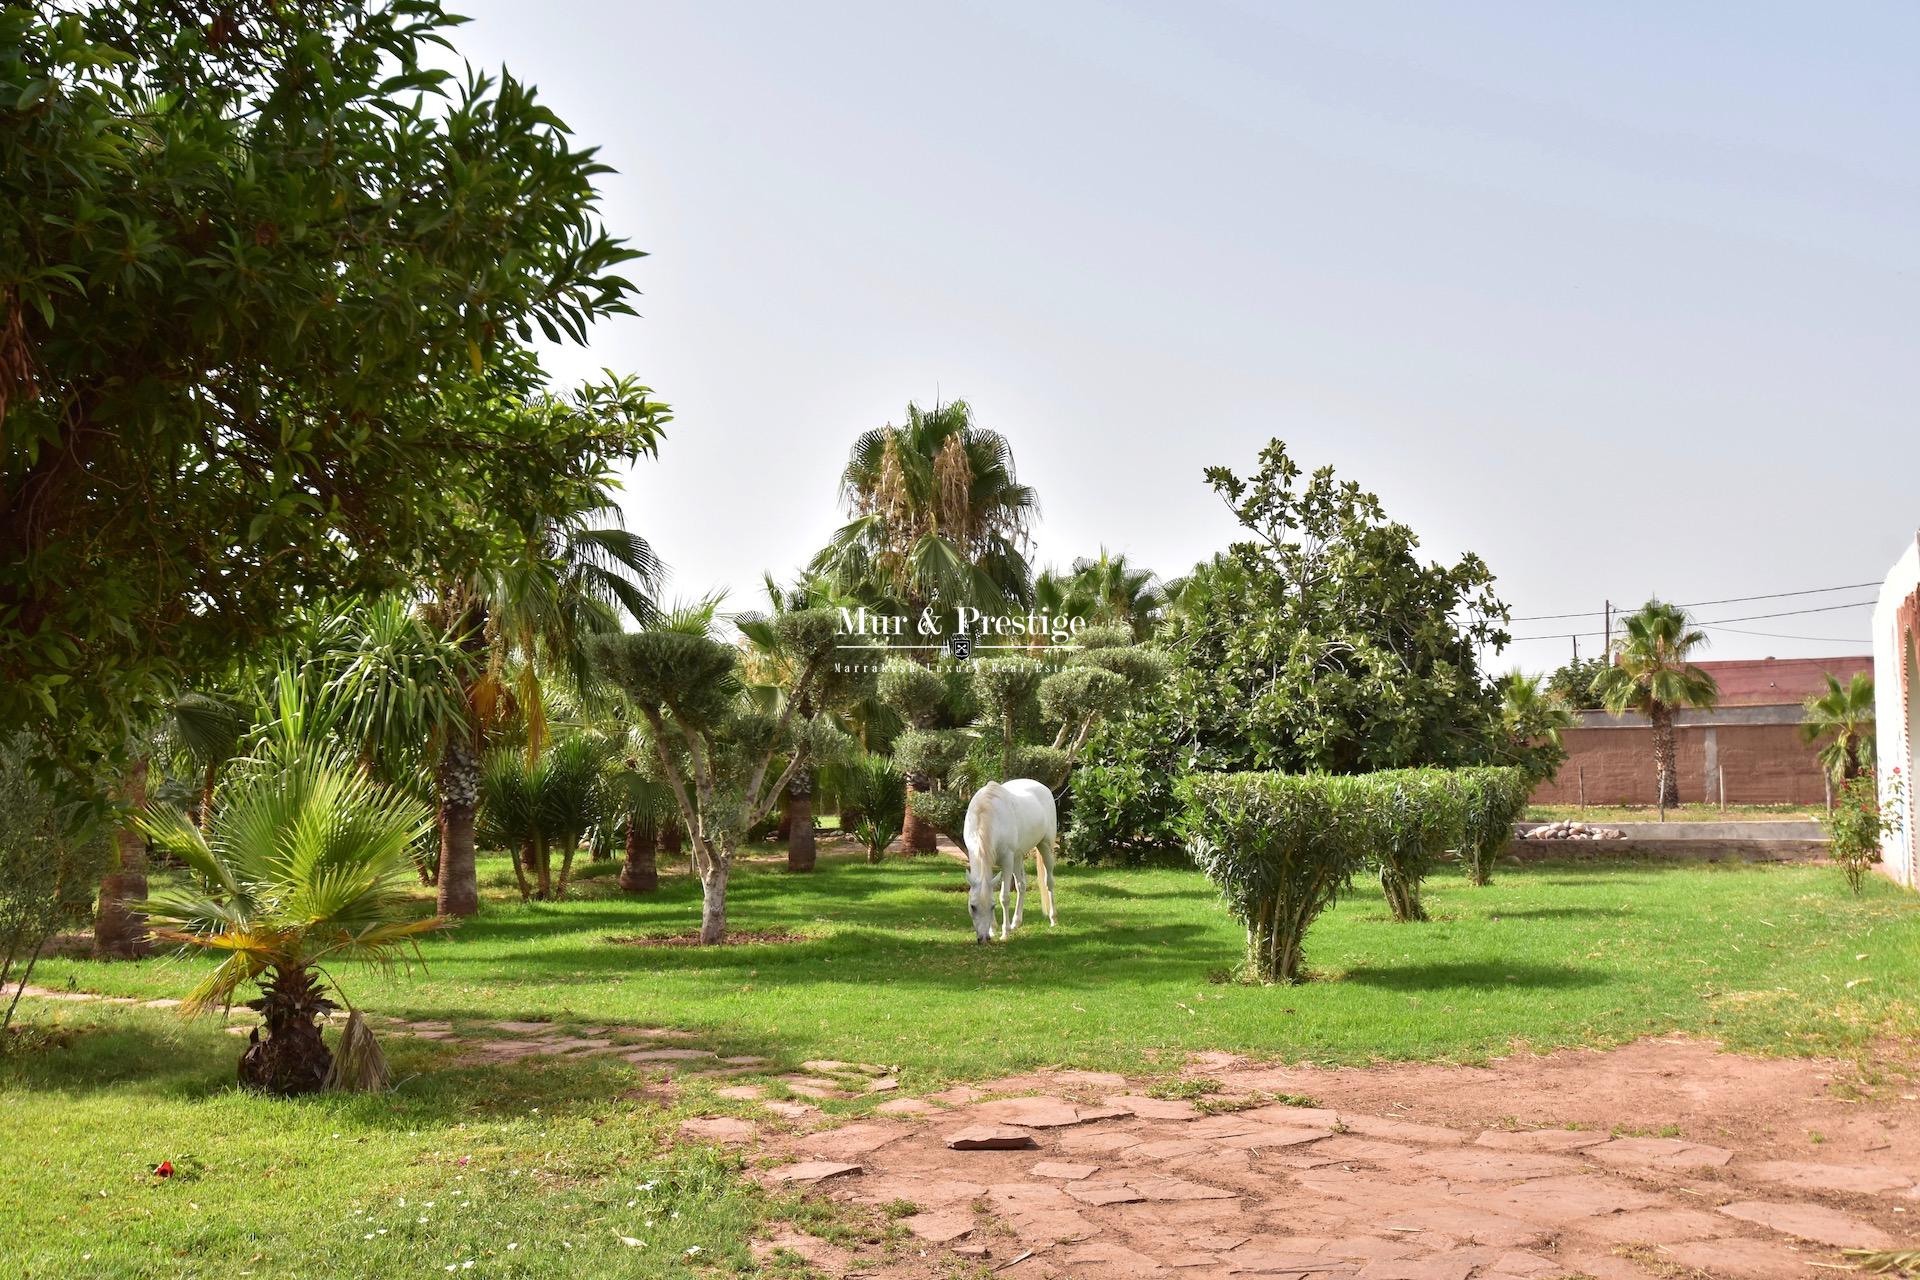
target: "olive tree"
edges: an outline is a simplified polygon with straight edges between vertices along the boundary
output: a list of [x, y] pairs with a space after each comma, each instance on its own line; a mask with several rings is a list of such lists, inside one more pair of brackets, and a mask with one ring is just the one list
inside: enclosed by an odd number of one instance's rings
[[768, 712], [742, 690], [739, 650], [703, 631], [657, 626], [634, 633], [597, 637], [591, 648], [600, 671], [622, 692], [648, 726], [655, 760], [687, 834], [704, 898], [700, 941], [709, 945], [723, 942], [727, 925], [727, 890], [733, 860], [748, 831], [770, 811], [798, 769], [841, 753], [849, 738], [824, 716], [799, 714], [833, 659], [837, 616], [829, 609], [805, 609], [780, 614], [769, 621], [791, 676], [778, 712]]

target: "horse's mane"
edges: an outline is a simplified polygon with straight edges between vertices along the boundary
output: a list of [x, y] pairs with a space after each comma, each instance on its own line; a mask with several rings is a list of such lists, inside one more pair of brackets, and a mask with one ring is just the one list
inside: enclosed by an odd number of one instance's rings
[[970, 819], [977, 811], [976, 840], [970, 843], [979, 845], [977, 852], [973, 847], [968, 848], [970, 866], [975, 857], [990, 872], [992, 866], [993, 850], [991, 827], [991, 818], [997, 806], [991, 803], [980, 805], [976, 812], [974, 805], [983, 798], [990, 801], [1005, 790], [997, 781], [990, 780], [978, 789], [969, 803], [969, 815]]

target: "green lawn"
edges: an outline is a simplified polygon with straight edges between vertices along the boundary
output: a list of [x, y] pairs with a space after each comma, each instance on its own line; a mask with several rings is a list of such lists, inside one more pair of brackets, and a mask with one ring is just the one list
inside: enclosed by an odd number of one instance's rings
[[[506, 864], [490, 861], [487, 913], [427, 947], [430, 968], [409, 978], [346, 974], [355, 1001], [375, 1011], [467, 1023], [515, 1017], [681, 1026], [784, 1064], [823, 1055], [897, 1065], [907, 1089], [1047, 1064], [1170, 1072], [1184, 1049], [1220, 1048], [1319, 1061], [1483, 1057], [1523, 1045], [1604, 1044], [1675, 1029], [1714, 1036], [1748, 1051], [1848, 1053], [1920, 1030], [1920, 902], [1876, 880], [1855, 900], [1832, 867], [1535, 863], [1476, 891], [1452, 872], [1429, 881], [1430, 925], [1394, 925], [1365, 883], [1309, 934], [1310, 984], [1264, 989], [1224, 981], [1241, 941], [1208, 885], [1189, 870], [1061, 870], [1061, 927], [1030, 923], [1009, 945], [976, 946], [967, 927], [958, 864], [928, 859], [874, 866], [835, 856], [806, 878], [762, 866], [739, 872], [731, 915], [737, 928], [802, 932], [808, 941], [710, 950], [616, 946], [608, 937], [689, 929], [697, 918], [697, 889], [677, 875], [653, 898], [625, 899], [601, 876], [565, 904], [524, 906], [500, 898]], [[0, 1059], [0, 1101], [10, 1139], [0, 1150], [0, 1273], [42, 1276], [258, 1276], [477, 1275], [674, 1275], [708, 1259], [747, 1266], [741, 1240], [763, 1206], [718, 1158], [667, 1143], [678, 1113], [623, 1096], [637, 1081], [626, 1064], [525, 1061], [506, 1068], [451, 1069], [443, 1046], [391, 1040], [399, 1086], [393, 1095], [268, 1102], [233, 1087], [236, 1039], [157, 1011], [36, 1002], [27, 1017], [60, 1032], [56, 1047]], [[133, 965], [45, 961], [35, 981], [119, 994], [179, 994], [199, 963], [168, 959]], [[147, 1172], [165, 1157], [183, 1174], [165, 1182]], [[680, 1112], [711, 1100], [696, 1084]]]

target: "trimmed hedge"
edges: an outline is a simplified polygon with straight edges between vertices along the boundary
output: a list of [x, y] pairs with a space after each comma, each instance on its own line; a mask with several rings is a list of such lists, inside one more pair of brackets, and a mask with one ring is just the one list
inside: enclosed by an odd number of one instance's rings
[[1182, 780], [1177, 789], [1186, 808], [1185, 825], [1189, 850], [1199, 868], [1219, 886], [1232, 913], [1247, 927], [1247, 966], [1256, 980], [1289, 983], [1299, 980], [1306, 928], [1349, 885], [1364, 856], [1354, 823], [1356, 787], [1352, 778], [1252, 773], [1194, 775]]
[[1455, 770], [1410, 769], [1351, 776], [1250, 773], [1191, 775], [1178, 784], [1188, 851], [1202, 871], [1219, 886], [1230, 910], [1247, 928], [1247, 963], [1253, 977], [1265, 982], [1298, 981], [1306, 930], [1368, 864], [1375, 870], [1396, 921], [1426, 920], [1419, 893], [1425, 876], [1456, 850], [1478, 883], [1505, 840], [1528, 788], [1523, 770], [1503, 767]]
[[1493, 862], [1512, 840], [1513, 826], [1525, 811], [1537, 780], [1525, 769], [1509, 766], [1467, 768], [1455, 771], [1461, 788], [1463, 804], [1463, 831], [1459, 852], [1472, 884], [1482, 887], [1490, 882]]

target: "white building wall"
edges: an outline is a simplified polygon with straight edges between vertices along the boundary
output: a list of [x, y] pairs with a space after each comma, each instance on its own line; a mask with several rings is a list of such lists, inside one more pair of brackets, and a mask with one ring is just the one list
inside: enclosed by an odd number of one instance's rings
[[1920, 590], [1920, 538], [1918, 534], [1888, 575], [1882, 587], [1872, 621], [1875, 664], [1877, 766], [1882, 797], [1894, 795], [1893, 771], [1899, 770], [1901, 803], [1895, 808], [1900, 824], [1882, 843], [1883, 868], [1897, 882], [1910, 888], [1920, 888], [1920, 868], [1914, 864], [1916, 797], [1914, 793], [1915, 724], [1920, 717], [1920, 684], [1910, 666], [1910, 644], [1920, 640], [1899, 624], [1902, 606]]

